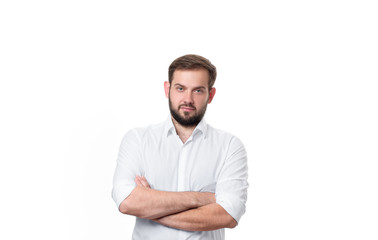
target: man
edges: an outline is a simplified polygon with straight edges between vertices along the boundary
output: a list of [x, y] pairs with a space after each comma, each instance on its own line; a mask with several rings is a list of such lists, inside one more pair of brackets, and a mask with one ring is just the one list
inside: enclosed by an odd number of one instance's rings
[[133, 129], [126, 134], [121, 144], [114, 179], [112, 196], [120, 211], [125, 214], [136, 216], [136, 222], [132, 238], [136, 240], [157, 239], [167, 240], [190, 239], [224, 239], [224, 228], [232, 228], [236, 226], [244, 213], [248, 187], [247, 178], [248, 173], [246, 152], [239, 139], [227, 133], [213, 128], [207, 124], [203, 118], [208, 104], [213, 100], [216, 90], [213, 86], [216, 78], [216, 68], [207, 59], [197, 55], [185, 55], [173, 61], [169, 68], [169, 81], [164, 83], [165, 94], [169, 101], [170, 117], [163, 123], [141, 129]]

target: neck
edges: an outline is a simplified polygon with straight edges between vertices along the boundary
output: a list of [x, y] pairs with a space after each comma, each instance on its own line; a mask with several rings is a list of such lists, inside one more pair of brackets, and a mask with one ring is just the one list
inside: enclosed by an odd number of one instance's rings
[[193, 132], [196, 127], [197, 126], [184, 126], [180, 124], [172, 117], [172, 121], [174, 125], [177, 135], [179, 136], [183, 143], [185, 143], [190, 136], [191, 136]]

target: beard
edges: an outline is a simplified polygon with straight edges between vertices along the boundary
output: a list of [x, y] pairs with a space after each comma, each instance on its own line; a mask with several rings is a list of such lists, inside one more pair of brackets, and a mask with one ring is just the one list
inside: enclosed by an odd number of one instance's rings
[[188, 112], [184, 112], [184, 116], [181, 116], [179, 112], [180, 107], [182, 106], [194, 108], [196, 112], [197, 107], [196, 109], [192, 104], [185, 104], [179, 105], [178, 109], [177, 110], [173, 108], [171, 101], [169, 97], [169, 106], [170, 112], [173, 118], [181, 125], [187, 127], [192, 127], [197, 126], [204, 116], [207, 108], [207, 103], [205, 106], [192, 116], [190, 116]]

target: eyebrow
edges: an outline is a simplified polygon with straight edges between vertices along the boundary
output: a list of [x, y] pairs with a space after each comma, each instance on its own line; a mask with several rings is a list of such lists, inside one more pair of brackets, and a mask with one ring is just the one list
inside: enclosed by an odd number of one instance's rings
[[[173, 85], [176, 87], [177, 86], [186, 88], [187, 87], [181, 84], [177, 83]], [[194, 89], [206, 89], [206, 87], [202, 86], [198, 86], [196, 87], [192, 88]]]

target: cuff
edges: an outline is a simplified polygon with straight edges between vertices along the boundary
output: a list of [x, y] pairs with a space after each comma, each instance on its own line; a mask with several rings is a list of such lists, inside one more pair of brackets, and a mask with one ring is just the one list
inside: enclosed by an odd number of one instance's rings
[[218, 204], [224, 208], [228, 214], [229, 214], [239, 223], [241, 217], [245, 212], [245, 204], [241, 201], [238, 199], [237, 199], [230, 197], [217, 197], [216, 202]]
[[126, 186], [122, 186], [114, 187], [112, 191], [112, 197], [116, 204], [118, 209], [123, 200], [127, 198], [135, 187], [134, 185], [124, 185]]

